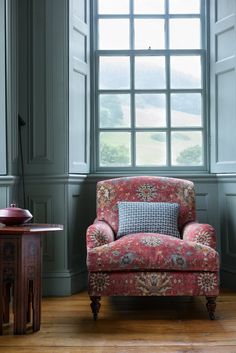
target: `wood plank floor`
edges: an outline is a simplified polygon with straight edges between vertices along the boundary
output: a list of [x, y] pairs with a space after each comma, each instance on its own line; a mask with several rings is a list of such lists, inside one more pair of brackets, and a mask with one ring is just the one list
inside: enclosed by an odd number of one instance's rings
[[29, 329], [26, 335], [16, 337], [12, 333], [12, 324], [4, 327], [4, 335], [0, 337], [0, 353], [37, 353], [41, 352], [50, 353], [182, 353], [236, 353], [236, 293], [224, 290], [218, 298], [217, 303], [217, 317], [216, 321], [210, 321], [206, 311], [204, 298], [159, 298], [155, 297], [135, 298], [128, 297], [110, 298], [102, 298], [102, 305], [97, 323], [93, 321], [89, 306], [90, 302], [86, 293], [81, 293], [70, 297], [58, 298], [44, 298], [42, 308], [42, 319], [41, 330], [34, 334]]

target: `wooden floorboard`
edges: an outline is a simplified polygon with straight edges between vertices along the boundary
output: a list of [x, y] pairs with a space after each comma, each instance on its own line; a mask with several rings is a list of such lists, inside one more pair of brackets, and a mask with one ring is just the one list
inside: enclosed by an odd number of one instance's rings
[[34, 333], [29, 329], [26, 335], [16, 336], [12, 335], [13, 324], [4, 326], [4, 335], [0, 337], [0, 353], [93, 353], [232, 353], [236, 353], [236, 293], [223, 289], [217, 301], [217, 318], [214, 322], [209, 320], [205, 307], [205, 298], [157, 298], [152, 297], [138, 298], [125, 297], [113, 298], [102, 298], [102, 305], [98, 320], [94, 323], [90, 310], [90, 302], [86, 292], [63, 298], [43, 298], [42, 307], [42, 316], [41, 331]]

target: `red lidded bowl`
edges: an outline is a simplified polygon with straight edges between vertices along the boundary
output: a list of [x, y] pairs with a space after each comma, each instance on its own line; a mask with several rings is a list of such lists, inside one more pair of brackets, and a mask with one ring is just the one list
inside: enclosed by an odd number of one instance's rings
[[7, 226], [15, 225], [19, 225], [28, 222], [33, 217], [29, 210], [18, 208], [15, 204], [11, 204], [10, 207], [2, 209], [0, 209], [0, 223], [4, 224]]

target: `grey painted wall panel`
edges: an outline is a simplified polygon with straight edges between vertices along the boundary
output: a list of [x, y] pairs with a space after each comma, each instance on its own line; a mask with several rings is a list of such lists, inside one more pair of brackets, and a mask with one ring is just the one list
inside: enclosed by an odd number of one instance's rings
[[229, 43], [234, 43], [235, 37], [235, 32], [233, 28], [229, 29], [228, 30], [218, 34], [216, 38], [216, 57], [217, 61], [222, 60], [235, 54], [235, 50], [234, 45], [229, 45]]
[[221, 20], [226, 17], [236, 12], [236, 4], [235, 0], [215, 0], [216, 4], [216, 10], [215, 8], [216, 14], [216, 19], [217, 21]]
[[226, 219], [226, 230], [227, 250], [227, 254], [234, 257], [236, 262], [236, 220], [235, 216], [236, 204], [236, 193], [234, 194], [227, 194], [225, 195], [226, 211], [227, 218]]
[[75, 27], [74, 27], [71, 36], [72, 34], [72, 42], [76, 43], [77, 44], [73, 47], [74, 51], [74, 56], [78, 59], [83, 62], [86, 62], [87, 58], [87, 54], [86, 50], [87, 44], [87, 35], [82, 33]]
[[27, 196], [29, 208], [34, 217], [34, 222], [42, 223], [63, 224], [64, 226], [64, 231], [49, 233], [43, 239], [43, 255], [44, 273], [52, 272], [67, 271], [67, 241], [66, 234], [67, 230], [66, 221], [65, 206], [67, 202], [65, 199], [65, 188], [64, 184], [52, 183], [40, 183], [35, 179], [34, 183], [28, 182], [27, 185]]
[[216, 83], [217, 117], [216, 115], [217, 123], [217, 163], [223, 163], [231, 161], [234, 163], [236, 156], [236, 148], [235, 139], [229, 137], [233, 137], [231, 132], [236, 131], [236, 99], [235, 101], [236, 93], [236, 79], [235, 70], [231, 70], [229, 71], [220, 73], [216, 79]]
[[228, 270], [236, 275], [236, 223], [235, 219], [236, 207], [236, 182], [235, 178], [230, 177], [228, 182], [222, 181], [219, 182], [219, 210], [221, 223], [220, 226], [221, 235], [222, 263], [222, 270], [227, 272]]
[[0, 85], [0, 174], [6, 174], [6, 110], [5, 101], [6, 97], [5, 86], [6, 81], [5, 80], [5, 2], [4, 0], [0, 0], [0, 78], [1, 76]]
[[87, 23], [87, 16], [86, 12], [87, 6], [87, 0], [71, 0], [73, 10], [72, 10], [74, 15], [81, 21]]
[[41, 223], [58, 223], [64, 225], [64, 230], [60, 232], [53, 232], [43, 236], [43, 295], [69, 295], [75, 292], [86, 289], [86, 248], [85, 244], [86, 240], [86, 228], [90, 224], [89, 211], [92, 208], [88, 202], [88, 191], [83, 178], [75, 178], [71, 182], [68, 177], [50, 176], [41, 177], [38, 176], [27, 177], [27, 197], [30, 210], [34, 216], [33, 221]]
[[89, 0], [83, 1], [72, 0], [68, 3], [70, 4], [69, 15], [69, 173], [84, 173], [89, 172], [89, 152], [90, 148], [89, 137], [90, 133], [89, 129], [90, 115], [90, 79], [89, 56], [89, 27], [88, 23], [89, 13]]
[[50, 120], [47, 115], [48, 114], [47, 107], [47, 102], [46, 98], [48, 89], [46, 75], [46, 16], [45, 18], [46, 10], [46, 6], [45, 1], [40, 1], [34, 0], [32, 3], [32, 23], [31, 23], [33, 30], [31, 34], [31, 39], [30, 44], [32, 52], [32, 60], [30, 86], [31, 101], [30, 108], [31, 106], [30, 113], [31, 117], [29, 121], [28, 137], [29, 139], [29, 163], [36, 163], [38, 164], [48, 162], [53, 162], [52, 157], [52, 143], [53, 141], [50, 137]]
[[[28, 2], [28, 7], [25, 12], [20, 14], [23, 18], [19, 20], [23, 22], [27, 20], [28, 24], [27, 32], [28, 34], [28, 69], [22, 61], [21, 63], [23, 72], [28, 70], [28, 79], [27, 92], [25, 98], [29, 107], [29, 113], [24, 133], [24, 142], [25, 140], [24, 153], [26, 157], [25, 171], [28, 175], [64, 173], [67, 171], [67, 130], [68, 108], [68, 66], [66, 61], [68, 48], [67, 7], [67, 1], [63, 0], [34, 0]], [[24, 36], [21, 40], [26, 40]], [[26, 34], [23, 31], [21, 35]]]
[[19, 174], [18, 158], [19, 154], [18, 122], [18, 7], [19, 3], [18, 0], [13, 0], [9, 1], [6, 1], [6, 80], [7, 84], [6, 87], [7, 129], [7, 164], [8, 174], [15, 175]]
[[210, 52], [211, 62], [210, 60], [211, 68], [210, 74], [211, 84], [211, 94], [210, 101], [211, 105], [210, 109], [211, 113], [211, 171], [217, 173], [229, 173], [236, 172], [236, 149], [234, 132], [236, 128], [236, 73], [236, 62], [235, 58], [236, 52], [236, 18], [235, 13], [236, 3], [234, 0], [224, 1], [210, 1], [210, 22], [211, 48]]
[[87, 160], [86, 137], [86, 107], [87, 97], [86, 93], [87, 81], [87, 76], [84, 74], [73, 70], [73, 79], [71, 80], [70, 91], [70, 97], [71, 101], [70, 108], [70, 128], [69, 132], [70, 136], [69, 138], [70, 162], [70, 172], [77, 172], [86, 167]]
[[8, 207], [8, 188], [5, 186], [0, 186], [0, 208], [3, 208]]
[[85, 190], [86, 186], [85, 183], [80, 183], [82, 184], [69, 185], [68, 194], [68, 208], [69, 226], [68, 251], [69, 267], [80, 273], [86, 272], [86, 238], [85, 236], [88, 223], [87, 219], [88, 215], [88, 207], [87, 203], [84, 198]]

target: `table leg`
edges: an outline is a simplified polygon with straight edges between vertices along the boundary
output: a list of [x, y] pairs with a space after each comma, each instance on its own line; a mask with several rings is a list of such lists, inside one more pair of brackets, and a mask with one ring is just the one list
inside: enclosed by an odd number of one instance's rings
[[25, 334], [26, 332], [26, 317], [27, 299], [27, 295], [24, 277], [18, 279], [15, 284], [13, 300], [14, 323], [14, 334], [19, 334], [17, 335]]
[[36, 283], [38, 284], [34, 286], [33, 291], [33, 298], [32, 302], [33, 308], [33, 330], [34, 332], [40, 330], [41, 316], [41, 283]]
[[11, 285], [10, 283], [6, 283], [4, 284], [3, 293], [3, 322], [5, 323], [9, 323], [10, 315], [10, 295]]
[[28, 283], [27, 304], [27, 311], [26, 313], [27, 317], [27, 321], [30, 321], [31, 317], [31, 308], [32, 310], [32, 327], [34, 332], [40, 330], [41, 316], [41, 281], [42, 283], [41, 274], [41, 261], [42, 263], [41, 254], [41, 239], [39, 235], [34, 235], [36, 236], [27, 237], [26, 246], [27, 259], [26, 270], [26, 274]]
[[30, 323], [31, 321], [31, 315], [32, 305], [33, 289], [33, 282], [34, 281], [30, 280], [28, 282], [28, 298], [27, 315], [27, 323]]
[[3, 293], [2, 286], [3, 288], [2, 278], [0, 278], [0, 335], [4, 334], [3, 333], [3, 295], [2, 291]]

